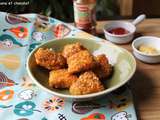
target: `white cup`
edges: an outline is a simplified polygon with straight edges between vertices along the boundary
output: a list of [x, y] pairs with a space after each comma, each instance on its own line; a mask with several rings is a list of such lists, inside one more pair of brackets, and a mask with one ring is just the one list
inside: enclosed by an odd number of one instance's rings
[[159, 37], [149, 36], [145, 36], [137, 38], [132, 42], [133, 55], [134, 53], [135, 57], [142, 61], [146, 63], [160, 63], [160, 52], [156, 54], [150, 55], [152, 54], [147, 54], [140, 51], [137, 49], [142, 45], [151, 46], [155, 48], [159, 51], [160, 51], [160, 39]]
[[[124, 44], [129, 42], [133, 39], [135, 31], [136, 31], [136, 25], [141, 22], [146, 18], [146, 15], [143, 14], [139, 16], [132, 22], [120, 21], [116, 21], [110, 22], [105, 25], [103, 31], [104, 29], [104, 32], [106, 39], [114, 43], [119, 44]], [[112, 34], [107, 31], [109, 31], [115, 28], [123, 28], [128, 31], [130, 32], [126, 34], [118, 35]]]

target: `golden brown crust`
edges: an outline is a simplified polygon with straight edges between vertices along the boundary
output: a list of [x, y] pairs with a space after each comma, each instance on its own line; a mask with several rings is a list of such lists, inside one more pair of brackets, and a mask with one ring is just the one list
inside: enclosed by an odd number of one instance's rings
[[95, 62], [93, 56], [86, 50], [82, 50], [84, 51], [81, 51], [77, 53], [76, 53], [67, 59], [68, 69], [69, 72], [72, 73], [76, 73], [92, 69], [95, 65]]
[[105, 54], [100, 54], [102, 55], [98, 55], [95, 57], [96, 61], [97, 61], [102, 64], [109, 64], [107, 57], [106, 58]]
[[103, 54], [99, 55], [95, 57], [85, 48], [79, 43], [77, 41], [77, 43], [66, 45], [63, 50], [62, 53], [52, 51], [48, 49], [39, 48], [35, 53], [35, 59], [37, 64], [48, 69], [48, 70], [52, 70], [49, 74], [49, 86], [53, 88], [65, 89], [69, 88], [70, 94], [75, 95], [81, 95], [99, 92], [105, 89], [102, 83], [101, 79], [105, 79], [109, 77], [111, 75], [112, 71], [112, 67], [109, 63], [107, 57]]
[[71, 85], [72, 84], [78, 79], [76, 75], [73, 75], [68, 72], [67, 69], [61, 69], [57, 70], [54, 70], [50, 72], [49, 79], [49, 86], [53, 88], [69, 88]]
[[48, 49], [39, 48], [34, 55], [35, 55], [35, 59], [37, 64], [41, 66], [46, 68], [47, 69], [52, 70], [61, 69], [59, 68], [64, 68], [66, 65], [66, 61], [64, 57], [59, 53], [57, 53]]
[[109, 63], [107, 57], [103, 54], [101, 55], [99, 55], [95, 57], [95, 59], [97, 63], [97, 64], [94, 70], [95, 74], [101, 79], [106, 78], [110, 76], [112, 72], [112, 67]]
[[62, 55], [66, 58], [67, 58], [75, 54], [76, 53], [82, 51], [80, 50], [84, 50], [87, 48], [84, 48], [78, 41], [77, 43], [69, 44], [65, 45], [63, 50]]
[[98, 92], [104, 90], [104, 87], [97, 76], [91, 71], [88, 71], [84, 73], [79, 76], [78, 80], [71, 85], [70, 89], [70, 93], [73, 95], [81, 95], [93, 93]]

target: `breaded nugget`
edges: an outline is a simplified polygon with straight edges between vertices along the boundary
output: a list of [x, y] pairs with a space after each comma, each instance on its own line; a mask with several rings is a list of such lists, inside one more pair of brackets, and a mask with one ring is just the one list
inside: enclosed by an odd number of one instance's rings
[[85, 48], [78, 42], [77, 43], [69, 44], [65, 45], [63, 50], [62, 55], [66, 58], [67, 58], [78, 52], [82, 50], [83, 50], [87, 49]]
[[58, 69], [63, 68], [66, 66], [66, 59], [59, 53], [57, 53], [48, 49], [39, 48], [34, 55], [35, 55], [35, 59], [37, 64], [50, 70], [54, 70]]
[[93, 68], [95, 65], [94, 57], [86, 50], [82, 50], [84, 51], [81, 51], [77, 53], [76, 53], [68, 58], [67, 61], [68, 67], [68, 71], [71, 73], [76, 73], [88, 70]]
[[75, 75], [70, 74], [67, 69], [60, 69], [58, 70], [52, 70], [49, 75], [49, 86], [53, 88], [69, 88], [71, 85], [73, 83], [79, 78]]
[[91, 71], [88, 71], [80, 75], [77, 81], [72, 84], [69, 90], [70, 92], [70, 94], [75, 95], [81, 95], [93, 93], [98, 92], [104, 90], [104, 87], [97, 76]]
[[95, 59], [97, 63], [97, 65], [93, 71], [94, 71], [97, 76], [101, 79], [102, 78], [106, 78], [110, 76], [112, 72], [112, 67], [109, 63], [107, 57], [103, 54], [101, 55], [99, 55], [95, 57]]

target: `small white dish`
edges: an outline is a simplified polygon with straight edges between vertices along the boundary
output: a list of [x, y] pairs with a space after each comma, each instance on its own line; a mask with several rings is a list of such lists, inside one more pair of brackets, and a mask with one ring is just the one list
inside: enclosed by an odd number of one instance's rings
[[[142, 36], [144, 37], [140, 37], [134, 40], [132, 44], [133, 52], [133, 53], [135, 56], [135, 57], [144, 62], [149, 63], [159, 63], [160, 61], [160, 38], [151, 36]], [[149, 54], [139, 51], [139, 47], [142, 45], [144, 45], [153, 47], [159, 51], [159, 53], [155, 54]]]
[[[143, 21], [146, 17], [144, 14], [139, 16], [132, 22], [120, 21], [116, 21], [110, 22], [104, 26], [104, 29], [103, 29], [106, 39], [114, 43], [119, 44], [123, 44], [128, 43], [133, 39], [135, 31], [136, 31], [136, 27], [135, 26], [139, 23]], [[116, 28], [122, 28], [128, 31], [130, 33], [120, 35], [116, 35], [109, 32], [107, 32], [113, 29], [115, 29]]]

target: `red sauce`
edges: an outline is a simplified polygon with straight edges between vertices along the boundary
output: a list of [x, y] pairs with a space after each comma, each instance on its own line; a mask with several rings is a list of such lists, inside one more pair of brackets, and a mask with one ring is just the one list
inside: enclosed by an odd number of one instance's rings
[[129, 32], [129, 31], [123, 28], [119, 27], [120, 28], [115, 28], [111, 30], [107, 31], [112, 34], [119, 35], [128, 34]]

